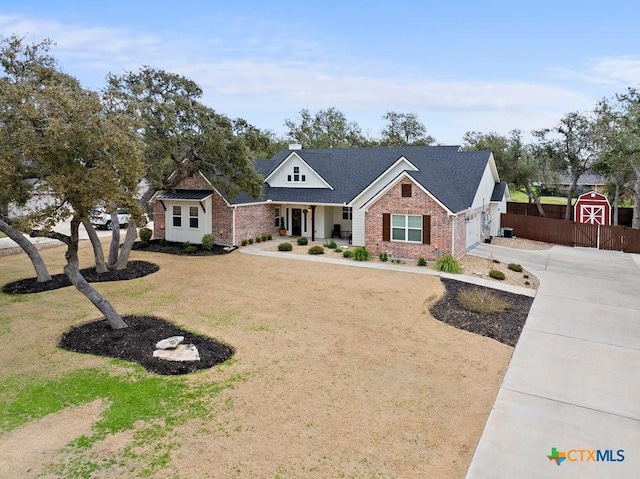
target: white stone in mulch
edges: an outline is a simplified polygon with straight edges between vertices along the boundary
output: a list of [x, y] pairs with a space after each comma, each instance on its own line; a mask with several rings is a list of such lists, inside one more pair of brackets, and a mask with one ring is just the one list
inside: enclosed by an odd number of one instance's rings
[[154, 351], [153, 356], [157, 358], [172, 361], [200, 361], [200, 356], [197, 347], [193, 344], [180, 344], [174, 349], [158, 349]]
[[174, 349], [180, 344], [184, 341], [184, 336], [174, 336], [161, 340], [155, 345], [156, 349], [164, 350], [169, 349]]

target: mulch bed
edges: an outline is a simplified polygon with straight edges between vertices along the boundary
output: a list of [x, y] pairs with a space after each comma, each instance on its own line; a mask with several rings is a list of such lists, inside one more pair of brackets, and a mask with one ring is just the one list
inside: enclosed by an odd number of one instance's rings
[[[144, 367], [147, 371], [163, 375], [179, 375], [210, 368], [229, 359], [234, 353], [234, 349], [227, 345], [217, 342], [210, 338], [186, 331], [165, 320], [152, 316], [140, 316], [133, 315], [123, 317], [129, 328], [115, 330], [110, 327], [105, 319], [90, 322], [73, 328], [62, 336], [58, 344], [62, 348], [70, 351], [109, 357], [135, 362]], [[200, 357], [200, 361], [172, 361], [154, 358], [153, 354], [156, 342], [172, 336], [185, 336], [184, 344], [193, 344], [197, 347]]]
[[[129, 261], [126, 269], [117, 271], [115, 270], [106, 272], [100, 274], [96, 273], [95, 267], [85, 268], [80, 271], [81, 275], [90, 283], [129, 280], [143, 277], [156, 272], [159, 270], [159, 266], [153, 263], [145, 261]], [[3, 292], [9, 294], [29, 294], [55, 290], [73, 285], [72, 284], [65, 273], [52, 275], [52, 280], [47, 282], [37, 282], [35, 278], [31, 278], [20, 280], [5, 284], [2, 288]]]
[[429, 309], [434, 318], [457, 328], [494, 339], [509, 346], [515, 347], [530, 310], [533, 298], [488, 288], [494, 293], [508, 302], [510, 306], [501, 314], [484, 314], [468, 311], [458, 304], [456, 298], [458, 293], [464, 290], [482, 287], [450, 279], [440, 278], [446, 289], [445, 295]]
[[215, 243], [210, 250], [201, 249], [200, 245], [192, 245], [198, 249], [195, 252], [189, 253], [185, 251], [185, 247], [183, 243], [166, 241], [159, 239], [155, 239], [150, 241], [149, 241], [147, 246], [143, 247], [140, 241], [134, 242], [133, 249], [139, 251], [145, 251], [178, 255], [195, 256], [206, 256], [226, 254], [234, 251], [238, 247], [226, 247]]

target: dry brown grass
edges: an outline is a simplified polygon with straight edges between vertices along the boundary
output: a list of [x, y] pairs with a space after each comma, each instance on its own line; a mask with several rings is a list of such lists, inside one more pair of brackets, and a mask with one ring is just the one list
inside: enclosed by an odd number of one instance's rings
[[504, 312], [509, 306], [507, 302], [496, 294], [485, 288], [473, 288], [459, 292], [456, 298], [459, 304], [466, 309], [475, 312], [485, 314], [498, 314]]
[[[312, 477], [464, 477], [512, 353], [512, 347], [450, 327], [431, 318], [427, 309], [444, 291], [437, 277], [245, 255], [238, 252], [219, 257], [179, 257], [134, 251], [131, 258], [157, 262], [160, 272], [131, 282], [95, 284], [122, 314], [153, 314], [233, 345], [237, 350], [232, 364], [187, 377], [193, 383], [220, 381], [238, 376], [244, 379], [210, 400], [215, 419], [208, 422], [194, 421], [178, 428], [171, 440], [177, 442], [163, 475], [179, 471], [180, 477], [289, 478]], [[43, 380], [88, 367], [119, 368], [107, 359], [72, 353], [56, 348], [57, 338], [70, 327], [100, 316], [78, 292], [70, 288], [22, 297], [0, 295], [1, 379], [16, 375]], [[124, 451], [132, 435], [126, 431], [107, 437], [85, 453], [94, 458], [128, 461]], [[34, 275], [25, 254], [0, 258], [0, 282], [4, 283]], [[35, 450], [33, 455], [23, 450], [19, 459], [27, 457], [36, 472], [39, 461], [57, 461], [57, 450]], [[64, 249], [57, 248], [41, 251], [53, 274], [62, 271]], [[82, 266], [91, 265], [91, 248], [85, 241], [81, 248]]]

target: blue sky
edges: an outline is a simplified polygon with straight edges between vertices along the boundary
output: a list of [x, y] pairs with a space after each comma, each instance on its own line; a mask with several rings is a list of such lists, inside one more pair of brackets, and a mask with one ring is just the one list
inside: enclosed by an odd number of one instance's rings
[[335, 106], [371, 136], [378, 136], [383, 125], [382, 117], [387, 110], [416, 113], [439, 143], [459, 145], [466, 130], [507, 132], [514, 128], [528, 130], [553, 126], [563, 114], [573, 111], [589, 111], [601, 97], [610, 97], [640, 83], [640, 38], [637, 25], [640, 14], [640, 3], [627, 1], [538, 1], [534, 2], [494, 1], [306, 1], [136, 1], [0, 1], [0, 35], [20, 34], [32, 42], [48, 37], [58, 44], [52, 50], [66, 72], [75, 76], [88, 88], [101, 89], [107, 72], [120, 73], [147, 65], [178, 73], [197, 81], [205, 91], [203, 101], [224, 115], [243, 118], [257, 126], [283, 134], [285, 118], [295, 118], [302, 107], [313, 111]]

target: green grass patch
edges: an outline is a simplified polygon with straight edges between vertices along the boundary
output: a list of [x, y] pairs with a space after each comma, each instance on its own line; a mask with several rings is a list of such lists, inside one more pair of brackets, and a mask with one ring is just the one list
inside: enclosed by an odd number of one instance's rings
[[[548, 196], [541, 196], [540, 199], [541, 204], [547, 204], [566, 205], [566, 197]], [[525, 192], [510, 190], [511, 201], [519, 203], [528, 203], [529, 199]], [[572, 204], [575, 204], [575, 199], [572, 199]]]
[[63, 409], [104, 398], [107, 407], [89, 435], [80, 437], [68, 445], [69, 458], [64, 462], [51, 466], [55, 473], [65, 477], [89, 477], [99, 469], [109, 469], [118, 465], [110, 461], [96, 463], [85, 451], [108, 434], [134, 429], [134, 425], [138, 423], [133, 441], [127, 448], [125, 456], [144, 465], [141, 476], [152, 475], [167, 464], [174, 444], [167, 442], [168, 435], [175, 427], [194, 419], [210, 419], [215, 414], [209, 401], [225, 388], [232, 387], [235, 382], [245, 380], [247, 376], [234, 376], [224, 383], [211, 382], [192, 385], [183, 377], [171, 377], [151, 375], [138, 366], [132, 366], [125, 362], [113, 360], [119, 365], [128, 369], [129, 374], [115, 376], [98, 369], [83, 369], [53, 380], [38, 381], [20, 376], [14, 376], [0, 381], [0, 432], [9, 432], [27, 423]]

